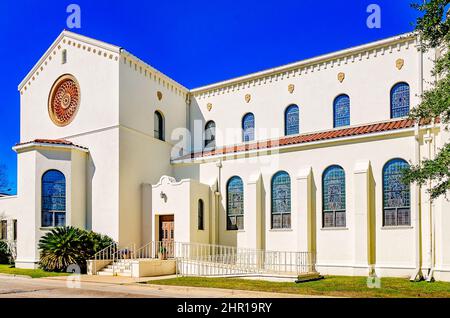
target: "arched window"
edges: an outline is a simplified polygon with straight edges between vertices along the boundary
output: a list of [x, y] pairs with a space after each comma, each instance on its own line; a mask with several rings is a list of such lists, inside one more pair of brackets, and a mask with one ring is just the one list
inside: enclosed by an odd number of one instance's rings
[[202, 199], [199, 199], [198, 202], [198, 230], [204, 230], [204, 203]]
[[294, 135], [299, 133], [299, 107], [296, 105], [290, 105], [285, 111], [285, 134], [286, 136], [290, 135]]
[[255, 121], [254, 114], [252, 113], [248, 113], [243, 117], [242, 121], [243, 137], [243, 142], [253, 141], [255, 136], [254, 132], [255, 128]]
[[66, 216], [66, 180], [64, 175], [60, 171], [54, 170], [48, 170], [42, 177], [42, 186], [41, 190], [42, 192], [41, 196], [42, 200], [42, 222], [41, 220], [42, 227], [50, 227], [65, 226], [66, 222], [65, 218]]
[[205, 126], [205, 137], [204, 144], [205, 148], [214, 148], [215, 146], [216, 126], [214, 121], [208, 121]]
[[404, 159], [393, 159], [386, 163], [383, 169], [383, 226], [395, 226], [410, 225], [410, 185], [402, 182], [402, 171], [410, 166]]
[[244, 202], [243, 183], [241, 177], [235, 176], [230, 178], [227, 184], [227, 230], [240, 230], [244, 228]]
[[323, 193], [322, 191], [323, 199], [323, 227], [346, 227], [346, 206], [345, 173], [343, 168], [334, 164], [326, 169], [323, 174]]
[[333, 110], [333, 115], [334, 117], [333, 124], [335, 128], [338, 127], [346, 126], [350, 125], [350, 99], [348, 95], [343, 94], [338, 96], [337, 96], [334, 101]]
[[284, 171], [279, 171], [272, 177], [271, 186], [271, 192], [272, 196], [271, 201], [271, 212], [272, 218], [271, 223], [273, 229], [287, 228], [291, 228], [291, 188], [290, 177], [288, 173]]
[[154, 138], [164, 141], [164, 118], [162, 114], [158, 111], [155, 111], [154, 116]]
[[408, 116], [410, 108], [410, 86], [406, 83], [402, 82], [395, 85], [391, 90], [391, 118], [396, 118]]

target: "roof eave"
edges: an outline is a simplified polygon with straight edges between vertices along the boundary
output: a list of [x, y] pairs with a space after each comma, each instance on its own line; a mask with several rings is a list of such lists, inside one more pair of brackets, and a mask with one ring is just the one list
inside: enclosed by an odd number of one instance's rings
[[28, 142], [30, 143], [19, 144], [11, 148], [17, 153], [24, 152], [24, 151], [31, 150], [34, 148], [51, 148], [61, 150], [78, 150], [87, 153], [90, 151], [88, 149], [80, 146], [67, 144], [68, 145], [60, 144], [56, 144], [40, 142]]
[[33, 75], [45, 61], [51, 53], [57, 46], [60, 41], [65, 37], [71, 38], [75, 40], [79, 41], [107, 50], [114, 52], [119, 54], [121, 49], [120, 47], [100, 41], [94, 39], [83, 35], [78, 34], [65, 30], [63, 30], [55, 40], [34, 66], [28, 73], [18, 86], [18, 90], [21, 91], [22, 89], [30, 79]]
[[318, 56], [307, 59], [272, 68], [242, 76], [192, 89], [189, 91], [193, 94], [197, 94], [202, 93], [241, 82], [252, 80], [262, 77], [287, 71], [308, 65], [317, 63], [337, 58], [341, 56], [345, 56], [353, 53], [387, 45], [388, 44], [411, 40], [417, 35], [413, 32], [409, 32], [400, 35], [365, 44]]

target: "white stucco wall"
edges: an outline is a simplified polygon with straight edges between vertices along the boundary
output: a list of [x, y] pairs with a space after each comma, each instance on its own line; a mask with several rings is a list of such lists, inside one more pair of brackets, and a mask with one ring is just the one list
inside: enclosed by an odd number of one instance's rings
[[[219, 220], [219, 244], [246, 247], [251, 247], [247, 238], [239, 240], [247, 231], [256, 229], [255, 208], [247, 204], [247, 200], [254, 200], [254, 193], [249, 193], [249, 185], [258, 173], [262, 174], [264, 220], [263, 233], [261, 240], [264, 249], [271, 250], [305, 251], [308, 245], [307, 219], [304, 202], [308, 197], [300, 197], [299, 179], [304, 175], [305, 170], [311, 169], [314, 193], [317, 261], [320, 268], [325, 272], [347, 274], [354, 274], [354, 265], [359, 262], [360, 254], [368, 254], [368, 249], [365, 244], [357, 245], [358, 241], [367, 241], [366, 234], [356, 230], [355, 207], [359, 199], [367, 195], [356, 190], [354, 182], [359, 163], [369, 162], [373, 176], [375, 215], [375, 225], [374, 230], [375, 262], [378, 269], [385, 275], [397, 273], [396, 268], [403, 269], [403, 275], [408, 275], [415, 266], [415, 230], [414, 221], [417, 216], [417, 203], [415, 199], [413, 188], [411, 188], [411, 226], [388, 228], [382, 226], [382, 168], [390, 159], [401, 158], [410, 162], [414, 162], [414, 149], [415, 141], [413, 128], [408, 131], [397, 133], [388, 138], [367, 137], [363, 140], [344, 142], [327, 142], [314, 146], [303, 145], [289, 151], [261, 157], [223, 160], [220, 175], [221, 206]], [[340, 165], [346, 172], [346, 198], [347, 226], [341, 229], [322, 229], [322, 172], [331, 165]], [[271, 230], [271, 191], [270, 184], [272, 176], [281, 169], [289, 173], [291, 180], [291, 229], [283, 230]], [[251, 217], [245, 217], [245, 229], [241, 231], [226, 231], [226, 183], [234, 175], [243, 178], [245, 207], [252, 207], [244, 212]], [[178, 177], [189, 175], [196, 169], [200, 181], [207, 184], [214, 176], [219, 177], [215, 159], [208, 159], [204, 164], [199, 161], [199, 165], [192, 169], [188, 166], [177, 166], [175, 170]]]
[[[37, 139], [66, 139], [87, 148], [87, 152], [42, 147], [18, 153], [18, 195], [14, 198], [0, 198], [0, 212], [18, 221], [18, 267], [34, 267], [38, 257], [36, 246], [40, 236], [49, 229], [41, 229], [41, 177], [46, 170], [57, 169], [65, 173], [67, 184], [67, 224], [86, 228], [111, 236], [123, 245], [134, 243], [138, 246], [158, 238], [158, 216], [173, 214], [175, 218], [175, 241], [181, 242], [210, 243], [273, 250], [317, 252], [318, 269], [324, 274], [366, 275], [371, 264], [383, 276], [409, 276], [417, 264], [418, 215], [421, 210], [422, 234], [422, 267], [425, 272], [435, 259], [436, 276], [450, 281], [450, 234], [446, 230], [450, 225], [450, 203], [443, 197], [429, 204], [426, 188], [422, 188], [420, 207], [415, 187], [411, 187], [411, 226], [396, 228], [382, 227], [382, 168], [392, 158], [402, 158], [412, 163], [433, 154], [450, 139], [450, 133], [422, 130], [419, 135], [420, 146], [417, 155], [414, 128], [352, 138], [297, 145], [267, 154], [236, 155], [172, 162], [179, 135], [190, 127], [197, 143], [193, 150], [201, 150], [204, 124], [209, 120], [216, 121], [218, 146], [241, 143], [241, 119], [246, 112], [255, 113], [256, 139], [278, 138], [284, 135], [284, 111], [291, 103], [300, 107], [300, 133], [330, 130], [333, 126], [333, 99], [340, 94], [348, 94], [351, 100], [350, 123], [354, 125], [390, 120], [390, 90], [397, 82], [407, 82], [411, 89], [411, 108], [418, 103], [422, 87], [428, 88], [434, 52], [423, 55], [417, 52], [414, 39], [389, 39], [190, 91], [156, 70], [120, 48], [64, 31], [19, 88], [21, 96], [21, 142]], [[347, 226], [342, 229], [322, 229], [322, 174], [327, 167], [335, 164], [342, 166], [346, 174], [346, 198]], [[64, 128], [54, 125], [48, 115], [48, 95], [55, 80], [64, 74], [73, 74], [79, 83], [81, 94], [80, 108], [73, 122]], [[291, 179], [291, 229], [271, 230], [271, 178], [280, 169], [288, 172]], [[226, 231], [226, 183], [234, 175], [242, 178], [244, 185], [244, 230]], [[165, 142], [154, 138], [154, 113], [157, 109], [163, 114], [165, 123]], [[197, 230], [198, 199], [205, 201], [205, 230]], [[216, 220], [215, 193], [217, 181], [219, 206]], [[67, 63], [61, 63], [61, 50], [67, 50]], [[369, 214], [373, 210], [373, 224], [366, 228]], [[403, 59], [403, 68], [397, 69], [396, 61]], [[341, 83], [336, 76], [345, 72], [345, 78]], [[296, 86], [292, 93], [287, 90], [290, 83]], [[433, 223], [436, 231], [432, 239]], [[246, 93], [252, 97], [246, 102]]]
[[[195, 151], [201, 150], [201, 132], [206, 122], [212, 120], [216, 122], [217, 138], [216, 143], [218, 147], [242, 142], [242, 117], [250, 111], [255, 115], [255, 139], [260, 140], [284, 136], [284, 110], [293, 103], [299, 106], [300, 133], [333, 129], [333, 100], [341, 94], [347, 94], [350, 98], [350, 125], [358, 125], [390, 119], [390, 90], [396, 83], [406, 82], [410, 85], [411, 95], [411, 107], [418, 104], [421, 56], [413, 39], [400, 44], [391, 39], [370, 44], [354, 49], [353, 53], [348, 50], [294, 64], [286, 67], [292, 71], [274, 70], [264, 71], [255, 75], [212, 85], [208, 87], [193, 90], [194, 97], [191, 107], [191, 127], [195, 128]], [[430, 80], [430, 53], [423, 59], [425, 65], [423, 75]], [[404, 59], [404, 65], [400, 70], [395, 67], [398, 59]], [[336, 76], [341, 72], [346, 75], [342, 84]], [[290, 83], [296, 86], [292, 94], [287, 90]], [[247, 103], [245, 99], [246, 94], [251, 94], [251, 100]], [[207, 107], [208, 102], [213, 105], [210, 112]]]

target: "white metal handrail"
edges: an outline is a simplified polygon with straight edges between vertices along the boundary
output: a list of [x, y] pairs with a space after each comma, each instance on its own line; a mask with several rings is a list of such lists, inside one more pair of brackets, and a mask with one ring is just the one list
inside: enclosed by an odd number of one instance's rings
[[304, 273], [315, 272], [315, 254], [311, 252], [277, 251], [268, 251], [259, 249], [243, 248], [230, 246], [198, 243], [186, 243], [166, 241], [152, 241], [136, 250], [133, 244], [123, 248], [113, 245], [96, 254], [95, 260], [109, 260], [112, 264], [113, 276], [116, 272], [116, 267], [120, 266], [124, 269], [130, 269], [132, 259], [136, 260], [161, 258], [176, 259], [177, 274], [184, 276], [218, 276], [252, 274], [275, 274], [298, 275]]
[[274, 251], [218, 245], [194, 243], [176, 243], [176, 259], [178, 264], [177, 269], [181, 275], [196, 275], [201, 276], [241, 274], [253, 273], [256, 274], [279, 274], [298, 275], [304, 273], [315, 272], [315, 254], [311, 252]]
[[99, 261], [111, 261], [112, 263], [112, 258], [113, 254], [117, 251], [118, 245], [118, 244], [114, 242], [114, 243], [94, 254], [93, 259], [94, 260], [93, 265], [92, 263], [93, 268], [92, 270], [93, 274], [97, 274], [97, 266]]

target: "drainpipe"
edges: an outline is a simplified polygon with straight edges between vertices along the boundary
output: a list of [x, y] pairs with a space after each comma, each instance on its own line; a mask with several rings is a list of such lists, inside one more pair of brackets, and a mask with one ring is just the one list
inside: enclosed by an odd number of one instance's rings
[[190, 93], [186, 93], [186, 127], [188, 131], [189, 135], [189, 149], [185, 149], [183, 155], [188, 154], [193, 150], [194, 141], [193, 132], [191, 129], [191, 107], [192, 97]]
[[[430, 282], [434, 281], [435, 261], [435, 217], [433, 211], [433, 203], [431, 199], [431, 195], [430, 195], [429, 204], [429, 209], [430, 231], [430, 235], [429, 250], [430, 258], [429, 267], [430, 269], [427, 276], [427, 281]], [[435, 126], [435, 120], [434, 118], [431, 130], [432, 131], [428, 130], [427, 137], [425, 141], [428, 145], [428, 157], [430, 160], [434, 158], [434, 142], [433, 134]], [[429, 193], [431, 192], [432, 186], [432, 181], [430, 180], [428, 185], [428, 189]]]
[[217, 185], [214, 195], [215, 201], [215, 214], [216, 220], [215, 224], [216, 238], [217, 238], [215, 244], [219, 244], [220, 242], [220, 229], [219, 225], [220, 209], [220, 205], [221, 185], [221, 170], [223, 165], [221, 160], [216, 161], [216, 167], [218, 168]]
[[[417, 281], [423, 279], [422, 270], [421, 271], [422, 255], [421, 230], [422, 225], [421, 214], [421, 186], [416, 184], [415, 187], [416, 215], [415, 225], [416, 243], [416, 267], [413, 274], [410, 278], [411, 281]], [[422, 42], [420, 38], [418, 40], [418, 58], [419, 56], [418, 63], [418, 87], [419, 99], [421, 99], [423, 92], [423, 61]], [[419, 122], [416, 122], [415, 127], [415, 139], [414, 164], [416, 165], [420, 164], [420, 129]]]
[[[414, 225], [416, 237], [415, 236], [416, 258], [416, 266], [413, 274], [410, 278], [411, 281], [419, 281], [423, 279], [422, 271], [421, 267], [422, 263], [422, 255], [421, 251], [422, 247], [421, 238], [421, 186], [417, 184], [414, 187], [415, 191], [414, 192], [416, 204], [416, 216]], [[420, 163], [420, 144], [419, 123], [415, 123], [415, 142], [414, 161], [415, 166]]]

